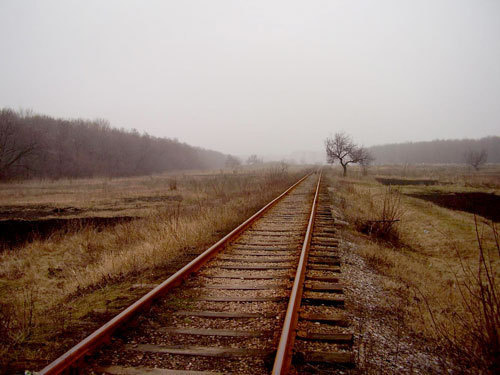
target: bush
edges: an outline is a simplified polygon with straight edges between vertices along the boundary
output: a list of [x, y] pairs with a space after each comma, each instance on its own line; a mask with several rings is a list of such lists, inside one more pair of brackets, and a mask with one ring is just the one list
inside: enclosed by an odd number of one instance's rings
[[174, 178], [169, 180], [169, 189], [172, 191], [177, 190], [177, 179]]
[[399, 244], [399, 236], [397, 232], [396, 225], [401, 220], [404, 215], [404, 211], [401, 200], [401, 194], [399, 190], [389, 186], [385, 192], [383, 201], [381, 207], [377, 208], [374, 203], [374, 207], [376, 218], [368, 220], [364, 219], [358, 219], [356, 223], [357, 229], [361, 232], [369, 235], [377, 239], [388, 241], [394, 244]]

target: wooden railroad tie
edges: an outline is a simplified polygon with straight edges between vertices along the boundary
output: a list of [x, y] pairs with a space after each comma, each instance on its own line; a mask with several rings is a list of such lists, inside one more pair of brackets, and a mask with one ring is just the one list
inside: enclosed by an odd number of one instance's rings
[[287, 297], [274, 296], [272, 297], [212, 297], [208, 296], [206, 297], [201, 297], [196, 299], [197, 301], [218, 302], [280, 302], [287, 299]]
[[99, 374], [105, 373], [113, 375], [223, 375], [227, 375], [228, 373], [215, 372], [209, 371], [178, 370], [158, 368], [138, 367], [130, 367], [120, 366], [112, 365], [114, 366], [102, 367], [98, 367], [93, 369]]
[[[211, 275], [201, 274], [202, 277], [212, 279], [220, 279], [218, 278], [227, 279], [249, 280], [256, 279], [264, 280], [283, 279], [289, 279], [287, 280], [293, 279], [294, 276], [289, 274], [287, 275], [270, 275], [266, 274], [264, 275], [260, 275], [253, 273], [251, 274], [223, 274]], [[259, 269], [259, 271], [267, 271], [267, 269]]]
[[238, 270], [272, 270], [287, 269], [291, 269], [295, 268], [291, 265], [273, 265], [267, 266], [269, 265], [222, 265], [220, 266], [216, 266], [216, 267], [221, 269]]
[[325, 363], [335, 365], [354, 366], [354, 355], [350, 352], [331, 352], [309, 351], [299, 352], [297, 357], [301, 357], [301, 362], [318, 363]]
[[347, 321], [344, 314], [328, 314], [312, 313], [300, 312], [300, 319], [328, 324], [336, 325], [341, 326], [347, 326]]
[[288, 286], [283, 283], [272, 283], [274, 284], [258, 285], [249, 285], [227, 284], [207, 284], [201, 285], [198, 287], [207, 289], [228, 290], [265, 290], [280, 289], [284, 289]]
[[317, 281], [329, 283], [338, 283], [339, 281], [339, 277], [320, 276], [312, 276], [306, 275], [306, 281]]
[[340, 272], [340, 267], [331, 265], [325, 265], [309, 264], [307, 268], [309, 269], [307, 270], [319, 270], [323, 271]]
[[344, 304], [344, 298], [343, 296], [335, 295], [324, 295], [318, 296], [312, 295], [307, 292], [305, 294], [304, 292], [303, 302], [310, 305], [322, 305], [343, 306]]
[[252, 259], [240, 257], [228, 256], [224, 256], [217, 259], [220, 260], [234, 262], [255, 263], [286, 263], [286, 262], [290, 263], [295, 261], [295, 259], [294, 258], [279, 256], [280, 255], [274, 257], [279, 257], [282, 259], [272, 259], [267, 256], [264, 259], [260, 258]]
[[318, 341], [322, 341], [342, 343], [352, 343], [353, 339], [353, 335], [348, 333], [325, 333], [305, 331], [297, 331], [297, 337], [304, 340]]
[[323, 283], [317, 282], [310, 282], [306, 281], [305, 285], [304, 285], [306, 290], [309, 290], [319, 292], [332, 292], [343, 293], [343, 286], [340, 284]]
[[214, 329], [185, 328], [171, 327], [163, 327], [158, 329], [158, 332], [173, 334], [193, 335], [208, 336], [240, 337], [259, 337], [271, 335], [273, 331], [246, 331], [236, 330]]
[[272, 349], [233, 348], [231, 347], [211, 347], [189, 346], [176, 346], [162, 345], [144, 344], [134, 345], [128, 344], [124, 346], [125, 350], [157, 353], [176, 354], [196, 356], [219, 357], [223, 358], [232, 357], [265, 357], [273, 353]]
[[222, 319], [231, 318], [256, 318], [269, 317], [273, 317], [277, 314], [265, 313], [247, 313], [237, 312], [215, 311], [196, 311], [180, 310], [173, 313], [174, 315], [185, 316], [207, 317], [210, 318], [224, 318]]

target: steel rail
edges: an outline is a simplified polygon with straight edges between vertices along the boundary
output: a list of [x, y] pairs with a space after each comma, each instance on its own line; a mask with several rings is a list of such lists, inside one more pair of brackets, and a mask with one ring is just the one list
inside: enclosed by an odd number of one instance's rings
[[41, 375], [52, 375], [59, 374], [72, 369], [86, 356], [90, 354], [102, 345], [108, 342], [115, 331], [123, 326], [140, 312], [148, 308], [153, 302], [178, 285], [192, 273], [197, 271], [209, 260], [222, 250], [227, 243], [236, 238], [246, 229], [308, 177], [313, 173], [309, 173], [291, 186], [280, 195], [267, 204], [244, 222], [197, 257], [148, 293], [135, 302], [69, 350], [37, 373]]
[[291, 364], [294, 344], [296, 335], [296, 329], [298, 321], [298, 314], [301, 303], [307, 263], [313, 230], [317, 207], [321, 180], [322, 176], [320, 172], [307, 229], [302, 248], [296, 274], [293, 285], [284, 321], [281, 335], [276, 354], [272, 372], [273, 375], [284, 375], [288, 373]]

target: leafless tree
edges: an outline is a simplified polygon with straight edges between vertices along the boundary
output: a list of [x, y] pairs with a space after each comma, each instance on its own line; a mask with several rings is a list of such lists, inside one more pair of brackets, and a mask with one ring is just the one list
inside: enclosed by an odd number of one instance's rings
[[226, 157], [225, 166], [228, 168], [232, 168], [235, 172], [237, 168], [241, 165], [241, 161], [238, 158], [231, 155], [229, 155]]
[[281, 173], [284, 174], [286, 174], [288, 170], [288, 166], [289, 167], [286, 161], [285, 160], [281, 160], [279, 164], [279, 168]]
[[259, 157], [255, 154], [253, 154], [249, 156], [246, 162], [250, 165], [262, 164], [263, 162], [261, 158], [257, 158]]
[[24, 142], [17, 136], [15, 124], [13, 122], [11, 114], [9, 111], [2, 111], [0, 114], [0, 178], [5, 175], [6, 171], [10, 168], [15, 167], [23, 167], [22, 162], [35, 151], [36, 144], [33, 141], [29, 142]]
[[375, 159], [368, 151], [364, 150], [367, 154], [366, 157], [362, 158], [359, 163], [361, 167], [362, 171], [362, 173], [364, 176], [368, 175], [368, 170], [371, 164]]
[[221, 168], [225, 165], [226, 154], [190, 146], [173, 139], [156, 137], [134, 131], [113, 128], [104, 120], [91, 121], [80, 119], [75, 120], [57, 119], [46, 116], [0, 108], [0, 178], [19, 178], [26, 177], [29, 170], [29, 177], [49, 178], [103, 176], [115, 177], [119, 176], [144, 175], [171, 170]]
[[337, 159], [343, 168], [343, 176], [346, 176], [348, 164], [354, 163], [369, 164], [374, 159], [368, 151], [364, 148], [355, 144], [350, 136], [342, 132], [334, 134], [336, 135], [332, 138], [326, 138], [325, 143], [327, 158], [327, 162], [333, 164]]
[[470, 150], [465, 153], [465, 160], [467, 164], [473, 167], [476, 171], [480, 169], [480, 167], [486, 163], [488, 156], [487, 152], [484, 149], [480, 151], [476, 151]]

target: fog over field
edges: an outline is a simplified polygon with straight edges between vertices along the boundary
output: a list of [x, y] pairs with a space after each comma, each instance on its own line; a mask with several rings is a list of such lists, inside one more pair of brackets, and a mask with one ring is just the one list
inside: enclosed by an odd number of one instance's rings
[[329, 374], [333, 375], [500, 374], [500, 0], [0, 0], [0, 374], [232, 374], [245, 375]]
[[175, 138], [188, 144], [235, 155], [292, 155], [297, 152], [322, 152], [324, 138], [342, 129], [366, 146], [387, 143], [430, 140], [438, 138], [476, 138], [500, 134], [500, 2], [495, 0], [285, 1], [37, 1], [1, 0], [0, 5], [0, 108], [26, 109], [56, 117], [71, 118], [106, 118], [113, 126], [147, 132], [153, 136]]

